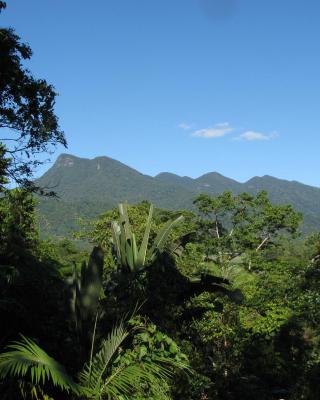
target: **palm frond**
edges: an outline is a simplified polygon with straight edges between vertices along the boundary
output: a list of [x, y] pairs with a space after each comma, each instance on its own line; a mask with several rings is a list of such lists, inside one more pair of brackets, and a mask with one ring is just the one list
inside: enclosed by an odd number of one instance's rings
[[103, 380], [103, 376], [110, 363], [111, 360], [118, 350], [120, 346], [127, 337], [129, 333], [125, 328], [124, 324], [122, 321], [117, 325], [115, 326], [109, 334], [106, 340], [104, 340], [100, 351], [92, 358], [91, 362], [86, 364], [81, 372], [80, 371], [79, 377], [81, 384], [86, 387], [93, 388], [100, 384]]
[[181, 215], [174, 220], [171, 220], [167, 221], [160, 231], [158, 233], [155, 239], [153, 244], [149, 250], [148, 253], [148, 258], [151, 264], [155, 260], [158, 254], [163, 252], [165, 245], [166, 242], [169, 236], [169, 235], [174, 227], [184, 220], [184, 216]]
[[103, 383], [100, 387], [100, 397], [114, 400], [121, 399], [130, 399], [135, 392], [144, 391], [148, 388], [152, 392], [162, 383], [166, 382], [171, 379], [176, 368], [182, 368], [187, 369], [186, 365], [180, 362], [168, 361], [168, 359], [155, 358], [149, 361], [142, 361], [126, 366], [120, 367], [114, 370]]
[[115, 326], [103, 343], [101, 349], [92, 359], [91, 363], [86, 364], [79, 375], [80, 383], [84, 393], [90, 398], [95, 399], [110, 399], [114, 400], [121, 399], [130, 399], [131, 394], [140, 390], [147, 385], [148, 388], [158, 387], [160, 382], [168, 381], [176, 368], [183, 369], [188, 369], [185, 363], [166, 359], [156, 358], [146, 361], [138, 360], [134, 361], [128, 365], [126, 364], [112, 369], [112, 362], [120, 347], [129, 334], [122, 321], [116, 326]]
[[7, 346], [8, 351], [0, 354], [0, 377], [3, 379], [7, 377], [14, 377], [25, 378], [33, 384], [38, 385], [38, 384], [43, 385], [50, 382], [57, 387], [68, 392], [71, 390], [77, 393], [77, 385], [67, 373], [64, 367], [51, 357], [32, 340], [23, 336], [22, 339]]

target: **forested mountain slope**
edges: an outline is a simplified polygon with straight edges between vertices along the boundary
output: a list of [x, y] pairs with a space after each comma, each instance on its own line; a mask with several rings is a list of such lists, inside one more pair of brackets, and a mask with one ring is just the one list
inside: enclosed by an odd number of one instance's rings
[[141, 173], [116, 160], [106, 157], [97, 157], [90, 160], [67, 154], [61, 154], [55, 163], [42, 177], [37, 180], [37, 184], [53, 190], [58, 194], [59, 199], [41, 199], [39, 204], [40, 218], [40, 224], [43, 232], [62, 236], [77, 228], [79, 218], [91, 218], [123, 201], [134, 203], [146, 200], [153, 202], [160, 207], [172, 209], [191, 208], [193, 199], [200, 193], [218, 194], [228, 189], [234, 193], [247, 192], [254, 194], [261, 190], [266, 190], [274, 203], [292, 204], [296, 210], [303, 212], [305, 218], [304, 231], [320, 230], [320, 188], [313, 187], [294, 181], [286, 181], [269, 176], [255, 177], [244, 183], [237, 182], [216, 172], [210, 172], [195, 179], [188, 177], [183, 177], [170, 173], [165, 172], [153, 177]]

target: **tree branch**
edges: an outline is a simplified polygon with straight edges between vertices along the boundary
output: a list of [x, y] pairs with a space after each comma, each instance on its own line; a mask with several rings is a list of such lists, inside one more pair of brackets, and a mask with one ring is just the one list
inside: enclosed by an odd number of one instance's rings
[[269, 236], [268, 236], [267, 237], [262, 240], [262, 241], [255, 250], [257, 253], [260, 249], [270, 238]]

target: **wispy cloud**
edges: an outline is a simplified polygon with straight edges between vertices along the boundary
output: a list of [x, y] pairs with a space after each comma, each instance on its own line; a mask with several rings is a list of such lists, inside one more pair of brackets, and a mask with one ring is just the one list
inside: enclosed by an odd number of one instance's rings
[[275, 133], [267, 134], [255, 131], [246, 131], [238, 136], [236, 139], [238, 140], [249, 141], [267, 141], [272, 139], [276, 137], [278, 135]]
[[180, 123], [178, 126], [179, 128], [184, 130], [188, 130], [192, 129], [192, 125], [188, 124], [184, 122]]
[[212, 127], [202, 129], [194, 131], [191, 136], [210, 139], [215, 138], [222, 137], [229, 133], [233, 131], [233, 129], [228, 122], [224, 122], [226, 123], [221, 123], [217, 124]]

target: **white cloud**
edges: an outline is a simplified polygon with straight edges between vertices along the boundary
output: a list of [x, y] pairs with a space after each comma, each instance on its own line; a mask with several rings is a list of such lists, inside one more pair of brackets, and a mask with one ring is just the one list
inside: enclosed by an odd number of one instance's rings
[[247, 131], [239, 135], [237, 138], [238, 140], [251, 141], [266, 141], [272, 139], [277, 136], [276, 133], [267, 134], [259, 132], [253, 131]]
[[186, 123], [183, 122], [181, 123], [177, 126], [181, 129], [185, 130], [189, 130], [193, 127], [192, 126]]
[[213, 127], [197, 130], [192, 133], [192, 136], [196, 137], [207, 138], [209, 139], [214, 138], [222, 137], [229, 133], [233, 131], [233, 129], [229, 124], [228, 122], [224, 122], [226, 123], [221, 123], [217, 124]]

